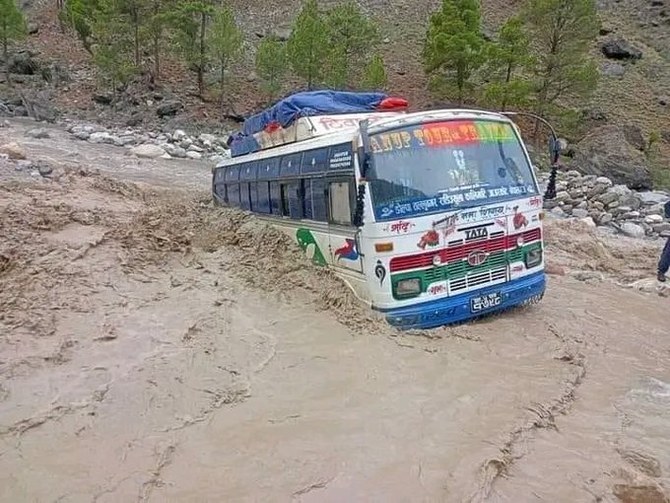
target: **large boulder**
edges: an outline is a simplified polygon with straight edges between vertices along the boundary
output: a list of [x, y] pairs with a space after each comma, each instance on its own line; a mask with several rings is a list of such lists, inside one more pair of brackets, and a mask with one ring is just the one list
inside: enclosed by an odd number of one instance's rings
[[35, 54], [26, 50], [21, 50], [10, 57], [10, 72], [15, 74], [26, 75], [32, 75], [36, 74], [40, 67], [39, 63], [35, 58]]
[[626, 132], [620, 126], [612, 125], [605, 125], [592, 131], [578, 143], [575, 149], [574, 164], [575, 168], [586, 174], [608, 177], [618, 184], [624, 184], [632, 189], [643, 190], [651, 189], [653, 184], [644, 154], [628, 142]]
[[632, 45], [624, 39], [620, 38], [611, 39], [602, 44], [601, 49], [603, 54], [609, 59], [624, 60], [638, 60], [643, 57], [642, 51]]
[[157, 107], [156, 112], [159, 117], [173, 116], [183, 109], [184, 105], [179, 101], [175, 100], [171, 100], [164, 103]]

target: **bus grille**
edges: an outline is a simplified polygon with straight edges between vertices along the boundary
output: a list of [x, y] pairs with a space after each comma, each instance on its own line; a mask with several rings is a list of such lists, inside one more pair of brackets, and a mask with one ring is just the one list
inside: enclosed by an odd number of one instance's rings
[[449, 291], [454, 292], [487, 284], [507, 280], [507, 268], [505, 267], [498, 268], [486, 271], [469, 274], [463, 277], [449, 281]]

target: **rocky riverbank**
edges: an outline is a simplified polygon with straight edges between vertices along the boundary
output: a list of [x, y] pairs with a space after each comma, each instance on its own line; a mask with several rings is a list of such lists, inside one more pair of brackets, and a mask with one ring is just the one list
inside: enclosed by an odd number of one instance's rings
[[[591, 175], [583, 175], [578, 171], [558, 172], [556, 188], [557, 190], [556, 199], [544, 201], [545, 208], [555, 217], [579, 219], [592, 226], [607, 226], [631, 237], [642, 238], [646, 236], [655, 237], [670, 237], [670, 223], [666, 222], [664, 216], [664, 203], [670, 199], [670, 194], [664, 191], [634, 191], [624, 185], [614, 184], [610, 178]], [[539, 177], [546, 183], [549, 174], [542, 172]]]
[[179, 129], [169, 132], [146, 132], [132, 128], [120, 129], [110, 129], [94, 124], [71, 124], [66, 130], [76, 138], [95, 144], [108, 144], [129, 149], [130, 153], [142, 158], [185, 159], [191, 159], [195, 160], [206, 159], [215, 163], [230, 156], [225, 137], [204, 133], [197, 136], [192, 136]]

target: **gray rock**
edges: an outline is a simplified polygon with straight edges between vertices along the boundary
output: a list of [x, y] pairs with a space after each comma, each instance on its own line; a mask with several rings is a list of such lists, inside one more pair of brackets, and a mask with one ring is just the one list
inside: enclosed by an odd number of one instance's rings
[[194, 160], [198, 160], [202, 159], [202, 155], [200, 152], [194, 151], [187, 151], [186, 154], [187, 157]]
[[153, 144], [144, 144], [133, 147], [129, 152], [138, 157], [145, 158], [157, 158], [162, 156], [166, 153], [160, 146]]
[[658, 224], [662, 223], [664, 219], [663, 216], [656, 214], [652, 214], [647, 216], [646, 216], [644, 220], [645, 223], [653, 225], [654, 224]]
[[187, 134], [182, 130], [177, 129], [179, 130], [175, 130], [172, 136], [174, 141], [178, 142], [184, 140], [187, 136]]
[[180, 101], [172, 100], [173, 101], [168, 101], [158, 106], [156, 112], [159, 117], [173, 116], [183, 109], [184, 105]]
[[187, 154], [186, 150], [177, 145], [167, 143], [169, 144], [160, 145], [171, 157], [178, 158], [186, 158]]
[[40, 175], [43, 177], [47, 177], [51, 175], [53, 172], [53, 168], [47, 163], [43, 161], [38, 161], [37, 166], [36, 166]]
[[557, 193], [555, 198], [553, 199], [558, 203], [565, 202], [569, 200], [570, 200], [570, 196], [568, 192], [566, 191], [562, 191]]
[[31, 137], [37, 139], [46, 139], [50, 137], [50, 133], [46, 129], [40, 128], [34, 128], [36, 129], [31, 129], [26, 132], [26, 136]]
[[634, 194], [630, 194], [630, 195], [622, 197], [621, 202], [620, 200], [621, 205], [629, 206], [632, 210], [638, 210], [641, 206], [641, 200]]
[[89, 141], [96, 144], [109, 144], [113, 145], [118, 139], [109, 133], [107, 132], [95, 132], [90, 134]]
[[576, 218], [583, 219], [589, 217], [589, 213], [586, 209], [578, 208], [574, 208], [572, 211], [572, 216]]
[[574, 164], [586, 174], [605, 176], [617, 184], [624, 184], [633, 189], [651, 189], [653, 184], [645, 155], [627, 142], [623, 129], [615, 125], [606, 125], [594, 129], [575, 146]]
[[73, 134], [77, 139], [85, 141], [89, 139], [91, 135], [91, 133], [89, 133], [86, 131], [79, 131]]
[[613, 220], [613, 215], [609, 213], [604, 213], [600, 218], [598, 221], [599, 226], [600, 225], [606, 225], [612, 222]]
[[556, 217], [562, 218], [566, 216], [566, 213], [562, 208], [557, 206], [551, 210], [551, 214], [555, 216]]
[[618, 196], [615, 193], [611, 192], [606, 192], [598, 197], [598, 200], [606, 206], [612, 203], [617, 201]]
[[136, 138], [133, 136], [120, 136], [122, 137], [117, 137], [115, 142], [114, 145], [121, 147], [123, 147], [129, 145], [134, 145], [136, 142]]
[[609, 61], [606, 61], [601, 64], [600, 69], [601, 73], [606, 76], [615, 78], [619, 78], [623, 77], [626, 71], [625, 67], [621, 64]]
[[631, 45], [629, 42], [622, 38], [614, 38], [616, 39], [611, 39], [602, 44], [601, 49], [603, 54], [609, 59], [624, 60], [638, 60], [643, 57], [642, 51]]
[[654, 232], [660, 234], [667, 232], [670, 232], [670, 222], [664, 222], [652, 226], [653, 233]]
[[662, 192], [648, 191], [646, 192], [638, 192], [637, 196], [644, 205], [649, 205], [665, 203], [669, 198], [667, 194]]
[[641, 238], [645, 236], [645, 230], [641, 226], [631, 222], [626, 222], [621, 225], [621, 229], [624, 234], [630, 237], [637, 238]]

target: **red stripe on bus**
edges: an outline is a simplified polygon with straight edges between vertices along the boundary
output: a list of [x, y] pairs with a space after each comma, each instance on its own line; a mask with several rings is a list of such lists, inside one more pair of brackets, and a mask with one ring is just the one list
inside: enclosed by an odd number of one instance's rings
[[475, 250], [481, 250], [490, 253], [502, 251], [515, 247], [519, 237], [523, 237], [524, 244], [540, 240], [542, 236], [540, 228], [536, 228], [522, 233], [499, 237], [485, 241], [481, 241], [453, 246], [430, 252], [412, 255], [396, 257], [392, 258], [390, 262], [390, 271], [395, 272], [418, 268], [432, 266], [434, 255], [440, 255], [441, 263], [444, 264], [461, 260], [467, 257], [469, 253]]

